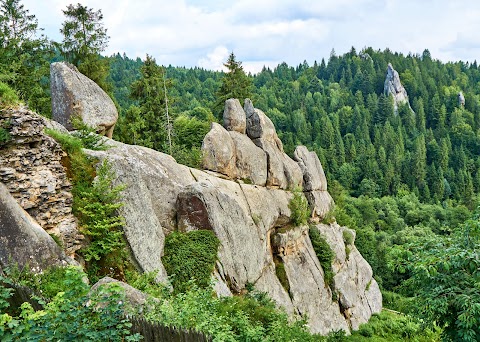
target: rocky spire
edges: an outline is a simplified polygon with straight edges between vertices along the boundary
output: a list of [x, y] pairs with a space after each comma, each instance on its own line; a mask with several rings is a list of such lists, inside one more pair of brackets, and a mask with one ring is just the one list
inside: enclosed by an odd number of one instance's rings
[[384, 93], [387, 97], [392, 93], [394, 100], [394, 110], [395, 114], [398, 114], [398, 108], [399, 104], [407, 103], [410, 109], [413, 111], [410, 106], [407, 93], [405, 89], [401, 83], [399, 75], [397, 71], [393, 67], [391, 63], [388, 63], [387, 73], [384, 85]]

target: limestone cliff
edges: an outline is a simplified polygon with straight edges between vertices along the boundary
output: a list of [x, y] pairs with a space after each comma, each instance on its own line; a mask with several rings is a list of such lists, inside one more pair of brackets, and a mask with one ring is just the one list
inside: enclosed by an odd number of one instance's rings
[[[123, 194], [124, 205], [121, 210], [126, 220], [125, 233], [137, 263], [145, 271], [160, 270], [158, 280], [165, 280], [167, 275], [161, 261], [165, 236], [174, 230], [187, 231], [199, 229], [212, 230], [220, 240], [219, 259], [214, 274], [217, 292], [226, 295], [240, 293], [249, 282], [257, 289], [266, 292], [291, 315], [307, 315], [311, 331], [324, 334], [340, 329], [348, 331], [367, 321], [372, 314], [381, 311], [381, 294], [370, 267], [353, 245], [346, 246], [342, 236], [345, 229], [334, 223], [328, 225], [315, 223], [309, 228], [319, 230], [335, 252], [334, 283], [331, 288], [324, 282], [324, 272], [313, 249], [308, 233], [309, 226], [293, 227], [289, 203], [293, 196], [287, 188], [302, 184], [317, 221], [332, 207], [333, 201], [328, 193], [326, 180], [318, 158], [304, 147], [297, 148], [294, 161], [284, 154], [271, 121], [247, 101], [244, 112], [237, 104], [226, 106], [226, 113], [232, 108], [237, 112], [224, 121], [226, 128], [215, 123], [205, 138], [203, 149], [209, 171], [194, 169], [178, 164], [170, 156], [144, 147], [127, 145], [111, 141], [112, 148], [106, 151], [86, 151], [92, 157], [109, 160], [117, 176], [116, 182], [128, 185]], [[274, 272], [277, 262], [283, 263], [288, 283], [287, 291]], [[246, 130], [242, 128], [244, 120], [240, 117], [253, 109], [258, 120], [246, 120]], [[255, 129], [260, 135], [248, 135]]]
[[[257, 290], [265, 292], [292, 316], [307, 315], [311, 331], [324, 334], [340, 329], [348, 331], [367, 321], [372, 314], [381, 311], [382, 297], [370, 267], [351, 242], [344, 242], [343, 235], [347, 229], [336, 224], [322, 224], [318, 222], [333, 207], [333, 201], [328, 193], [326, 179], [318, 157], [304, 147], [297, 147], [293, 159], [286, 155], [273, 125], [266, 115], [247, 100], [243, 109], [236, 100], [225, 110], [229, 119], [224, 121], [225, 127], [215, 123], [205, 138], [203, 151], [206, 165], [210, 170], [193, 169], [179, 164], [170, 156], [144, 147], [128, 145], [108, 140], [111, 148], [105, 151], [85, 151], [90, 156], [109, 161], [116, 174], [116, 183], [126, 185], [126, 189], [122, 194], [124, 205], [120, 210], [125, 219], [124, 231], [136, 263], [144, 271], [158, 271], [158, 281], [167, 280], [167, 275], [162, 263], [165, 236], [175, 230], [186, 231], [198, 229], [211, 229], [220, 240], [217, 264], [214, 271], [215, 289], [219, 295], [230, 295], [242, 292], [248, 284], [253, 284]], [[47, 232], [58, 232], [67, 243], [67, 251], [72, 254], [81, 242], [71, 211], [70, 185], [61, 163], [63, 153], [58, 145], [43, 133], [44, 119], [24, 109], [2, 111], [2, 120], [10, 123], [13, 140], [1, 147], [0, 164], [0, 176], [11, 194]], [[334, 281], [329, 287], [325, 282], [324, 272], [314, 250], [308, 234], [309, 229], [318, 230], [325, 238], [336, 255], [333, 263]], [[312, 210], [312, 226], [294, 226], [291, 221], [290, 201], [293, 196], [291, 189], [301, 185]], [[279, 263], [283, 264], [288, 285], [278, 279], [275, 269]], [[73, 235], [60, 229], [65, 222], [71, 223]]]

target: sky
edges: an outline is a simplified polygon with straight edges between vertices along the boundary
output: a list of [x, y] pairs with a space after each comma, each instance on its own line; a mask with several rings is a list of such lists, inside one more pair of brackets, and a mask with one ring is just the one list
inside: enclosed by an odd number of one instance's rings
[[[352, 45], [358, 51], [365, 47], [383, 50], [387, 48], [395, 52], [419, 54], [428, 48], [433, 58], [446, 62], [462, 60], [472, 62], [480, 57], [480, 1], [470, 0], [261, 0], [240, 0], [234, 1], [210, 0], [75, 0], [95, 10], [101, 10], [104, 17], [104, 25], [110, 38], [108, 47], [104, 54], [125, 53], [128, 57], [145, 59], [146, 54], [153, 56], [158, 64], [191, 67], [196, 66], [220, 71], [230, 52], [234, 53], [247, 72], [257, 73], [264, 66], [273, 68], [283, 61], [294, 67], [306, 60], [310, 65], [315, 61], [328, 60], [333, 48], [338, 56], [351, 50]], [[50, 39], [61, 41], [60, 27], [65, 18], [62, 12], [72, 1], [64, 0], [22, 0], [22, 4], [38, 19], [39, 25]]]

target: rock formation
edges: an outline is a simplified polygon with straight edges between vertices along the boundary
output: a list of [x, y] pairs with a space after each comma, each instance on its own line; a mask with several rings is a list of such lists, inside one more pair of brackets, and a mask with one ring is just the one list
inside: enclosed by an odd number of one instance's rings
[[393, 67], [391, 63], [388, 63], [387, 73], [384, 85], [384, 95], [388, 96], [392, 95], [394, 100], [394, 110], [395, 114], [398, 114], [398, 109], [399, 105], [404, 104], [408, 104], [409, 108], [413, 112], [410, 106], [407, 93], [405, 89], [401, 83], [399, 75], [397, 71]]
[[462, 92], [460, 91], [458, 94], [458, 104], [460, 107], [464, 107], [465, 105], [465, 98]]
[[77, 116], [87, 125], [96, 129], [98, 133], [103, 134], [110, 138], [112, 137], [114, 127], [118, 117], [118, 113], [114, 104], [110, 97], [94, 82], [79, 72], [74, 66], [64, 62], [51, 63], [50, 69], [52, 108], [52, 113], [53, 119], [68, 129], [73, 130], [71, 119]]
[[[283, 189], [292, 189], [302, 184], [302, 172], [299, 166], [283, 152], [283, 146], [276, 133], [275, 127], [271, 121], [261, 110], [255, 109], [248, 98], [245, 102], [245, 110], [240, 107], [238, 100], [230, 99], [226, 101], [224, 115], [224, 128], [214, 122], [210, 131], [205, 138], [201, 149], [204, 157], [203, 168], [223, 174], [229, 179], [243, 179], [254, 184], [271, 186]], [[246, 129], [243, 129], [243, 124], [246, 120]]]
[[57, 142], [43, 132], [46, 122], [44, 118], [24, 108], [0, 110], [0, 123], [8, 123], [11, 140], [5, 145], [0, 147], [0, 180], [8, 189], [12, 195], [25, 210], [49, 233], [58, 236], [64, 245], [67, 255], [72, 256], [82, 245], [83, 236], [79, 233], [75, 217], [71, 214], [72, 206], [71, 184], [68, 179], [67, 174], [62, 163], [66, 155]]
[[33, 272], [40, 272], [53, 265], [67, 265], [67, 259], [62, 250], [48, 233], [41, 227], [22, 209], [18, 203], [12, 196], [4, 184], [0, 183], [0, 270], [14, 262], [21, 269], [28, 266]]
[[[381, 310], [381, 294], [370, 267], [350, 241], [344, 242], [343, 232], [355, 233], [334, 223], [328, 225], [311, 222], [310, 226], [293, 226], [289, 204], [294, 194], [288, 189], [302, 184], [315, 216], [324, 217], [333, 204], [327, 189], [327, 182], [318, 157], [304, 147], [297, 147], [293, 161], [284, 152], [273, 125], [266, 115], [247, 101], [244, 110], [246, 126], [246, 134], [214, 124], [204, 140], [205, 163], [211, 170], [199, 170], [180, 165], [170, 156], [144, 147], [128, 145], [106, 139], [111, 148], [104, 151], [84, 150], [89, 156], [108, 161], [116, 175], [115, 183], [127, 185], [121, 196], [124, 204], [119, 210], [125, 219], [124, 231], [136, 265], [144, 272], [158, 271], [157, 281], [166, 281], [168, 276], [162, 263], [165, 237], [174, 230], [185, 231], [204, 229], [213, 230], [220, 242], [216, 266], [212, 276], [216, 293], [226, 296], [243, 292], [248, 283], [267, 294], [292, 317], [307, 315], [311, 332], [324, 334], [341, 329], [348, 332], [368, 320], [371, 315]], [[12, 125], [10, 129], [13, 141], [2, 147], [0, 158], [0, 178], [8, 188], [1, 200], [11, 195], [16, 199], [4, 210], [5, 205], [0, 202], [0, 217], [3, 225], [12, 226], [10, 216], [16, 203], [24, 204], [44, 229], [55, 232], [64, 220], [68, 221], [71, 200], [70, 187], [60, 161], [63, 155], [57, 143], [42, 133], [44, 120], [32, 113], [22, 109], [1, 112]], [[316, 229], [323, 235], [336, 255], [333, 265], [334, 281], [330, 286], [325, 283], [324, 272], [314, 250], [308, 234], [309, 229]], [[13, 238], [2, 230], [0, 236], [1, 250], [11, 249]], [[275, 272], [281, 263], [286, 276], [280, 280]], [[36, 226], [36, 232], [49, 240], [49, 235]], [[77, 244], [66, 244], [70, 252]], [[23, 253], [30, 259], [31, 253], [27, 248]], [[137, 298], [132, 303], [142, 303], [144, 298]], [[59, 249], [50, 243], [48, 248]]]
[[[106, 151], [86, 151], [92, 157], [109, 160], [117, 176], [116, 182], [126, 184], [127, 188], [122, 194], [125, 205], [120, 209], [126, 220], [125, 233], [137, 263], [145, 271], [159, 270], [158, 280], [167, 280], [167, 275], [161, 261], [165, 236], [174, 230], [187, 231], [205, 229], [213, 231], [220, 240], [217, 265], [213, 274], [216, 289], [222, 296], [242, 292], [249, 282], [258, 290], [265, 292], [291, 315], [308, 315], [310, 331], [324, 334], [340, 329], [348, 331], [367, 321], [371, 314], [381, 311], [381, 294], [372, 274], [371, 268], [358, 252], [353, 244], [346, 246], [342, 236], [344, 229], [335, 223], [330, 225], [318, 224], [309, 229], [318, 229], [325, 237], [336, 254], [334, 269], [335, 281], [331, 288], [325, 284], [322, 268], [310, 242], [307, 226], [293, 227], [289, 203], [294, 194], [284, 189], [289, 183], [286, 176], [283, 186], [269, 185], [270, 169], [264, 164], [265, 175], [262, 181], [248, 183], [245, 179], [255, 180], [249, 167], [240, 166], [239, 159], [254, 165], [253, 154], [245, 151], [259, 149], [257, 164], [270, 159], [267, 152], [256, 145], [255, 141], [263, 140], [261, 146], [268, 145], [287, 161], [282, 164], [284, 168], [290, 167], [299, 171], [288, 170], [291, 174], [299, 173], [296, 184], [303, 184], [307, 198], [319, 217], [323, 217], [333, 204], [327, 189], [326, 179], [317, 156], [303, 147], [297, 148], [295, 155], [297, 162], [284, 155], [271, 121], [260, 111], [253, 109], [252, 120], [257, 125], [250, 124], [247, 116], [246, 135], [236, 131], [229, 131], [215, 123], [205, 138], [203, 147], [207, 165], [216, 172], [197, 170], [178, 164], [170, 156], [142, 147], [110, 141], [112, 148]], [[288, 285], [287, 291], [278, 278], [275, 271], [277, 263], [283, 263]], [[252, 113], [251, 101], [247, 101], [246, 112]]]

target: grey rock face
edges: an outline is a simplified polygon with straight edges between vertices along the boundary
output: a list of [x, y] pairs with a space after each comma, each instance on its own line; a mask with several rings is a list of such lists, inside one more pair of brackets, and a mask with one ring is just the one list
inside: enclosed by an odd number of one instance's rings
[[236, 178], [237, 174], [235, 164], [236, 160], [234, 143], [228, 131], [220, 125], [212, 122], [211, 129], [204, 138], [202, 145], [202, 160], [203, 168], [223, 174], [230, 178]]
[[[168, 155], [145, 148], [111, 142], [112, 148], [106, 151], [87, 151], [89, 155], [109, 160], [117, 176], [117, 182], [128, 185], [122, 194], [125, 205], [120, 209], [126, 220], [125, 233], [135, 258], [141, 269], [148, 271], [161, 270], [158, 280], [168, 279], [161, 261], [165, 236], [175, 229], [186, 231], [201, 229], [211, 229], [220, 241], [217, 264], [213, 273], [215, 288], [219, 295], [226, 296], [241, 292], [249, 282], [257, 289], [266, 292], [291, 315], [308, 314], [309, 326], [313, 332], [327, 333], [339, 329], [349, 330], [350, 324], [356, 324], [368, 318], [372, 311], [366, 310], [366, 303], [377, 309], [381, 307], [376, 284], [368, 278], [371, 273], [360, 255], [352, 253], [347, 261], [341, 226], [325, 226], [334, 231], [331, 235], [343, 246], [343, 255], [339, 252], [334, 270], [339, 282], [333, 290], [343, 295], [341, 302], [332, 301], [332, 290], [323, 282], [323, 271], [316, 257], [305, 227], [291, 228], [289, 203], [293, 195], [288, 191], [251, 184], [243, 184], [221, 178], [200, 170], [188, 168], [178, 164]], [[283, 262], [290, 289], [287, 293], [276, 276], [274, 259]], [[357, 289], [352, 288], [349, 277], [363, 286]], [[342, 314], [343, 307], [350, 309], [348, 318]], [[231, 131], [227, 136], [241, 135]], [[343, 268], [354, 267], [354, 271]]]
[[371, 315], [381, 311], [382, 303], [382, 296], [377, 283], [372, 276], [372, 271], [370, 266], [361, 255], [353, 244], [347, 245], [344, 241], [343, 236], [345, 230], [354, 236], [354, 231], [340, 226], [335, 223], [331, 225], [318, 224], [316, 229], [323, 235], [335, 254], [335, 259], [332, 267], [335, 274], [334, 281], [335, 291], [337, 291], [340, 305], [345, 316], [350, 322], [352, 329], [357, 330], [362, 323], [367, 322]]
[[54, 265], [68, 265], [67, 258], [61, 249], [47, 232], [34, 221], [31, 216], [22, 209], [18, 203], [12, 196], [4, 184], [0, 183], [0, 269], [12, 263], [16, 263], [20, 269], [28, 265], [33, 272], [40, 272]]
[[407, 103], [413, 113], [413, 111], [410, 106], [407, 93], [405, 89], [401, 83], [399, 75], [397, 71], [393, 67], [390, 62], [388, 65], [386, 78], [384, 84], [384, 92], [386, 96], [392, 95], [394, 99], [394, 108], [395, 114], [398, 114], [398, 105]]
[[458, 94], [458, 102], [459, 106], [463, 106], [464, 108], [465, 104], [465, 98], [462, 92], [460, 91]]
[[176, 212], [175, 205], [177, 197], [184, 187], [195, 182], [189, 168], [179, 164], [170, 156], [144, 147], [128, 145], [111, 141], [112, 148], [106, 151], [95, 151], [85, 150], [88, 155], [109, 161], [116, 176], [116, 184], [124, 184], [128, 187], [122, 192], [122, 201], [126, 204], [120, 208], [120, 212], [125, 218], [124, 232], [131, 248], [134, 257], [141, 269], [146, 272], [158, 271], [157, 281], [165, 281], [167, 276], [161, 260], [165, 235], [172, 231], [176, 228]]
[[266, 184], [267, 176], [267, 157], [264, 151], [255, 145], [246, 135], [235, 132], [229, 132], [231, 138], [235, 147], [235, 158], [236, 174], [237, 178], [249, 181], [254, 184], [263, 186]]
[[333, 209], [334, 205], [333, 199], [327, 191], [315, 190], [313, 191], [304, 192], [306, 198], [312, 211], [312, 217], [317, 217], [321, 219], [325, 217], [328, 212]]
[[281, 141], [278, 137], [274, 126], [271, 120], [260, 110], [253, 107], [251, 100], [247, 99], [245, 101], [245, 106], [244, 106], [247, 118], [247, 135], [253, 140], [257, 139], [261, 139], [264, 141], [268, 141], [274, 145], [283, 153], [283, 145]]
[[112, 137], [114, 126], [118, 118], [118, 113], [114, 104], [110, 97], [94, 82], [82, 74], [73, 66], [64, 62], [51, 63], [50, 70], [52, 106], [52, 116], [54, 120], [58, 122], [69, 130], [73, 129], [71, 121], [73, 117], [77, 116], [81, 118], [84, 123], [110, 138]]
[[246, 129], [246, 116], [244, 111], [238, 99], [229, 99], [225, 101], [225, 106], [223, 116], [223, 124], [227, 131], [235, 131], [245, 135]]
[[324, 171], [319, 159], [315, 152], [311, 152], [304, 146], [297, 146], [294, 152], [294, 159], [299, 165], [303, 173], [303, 190], [306, 191], [318, 190], [327, 191], [327, 183]]

